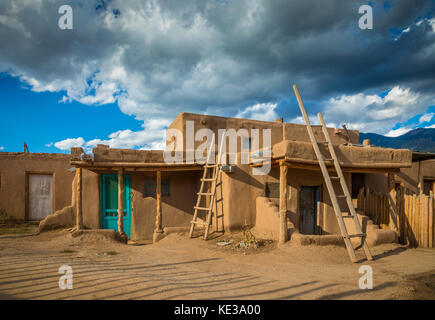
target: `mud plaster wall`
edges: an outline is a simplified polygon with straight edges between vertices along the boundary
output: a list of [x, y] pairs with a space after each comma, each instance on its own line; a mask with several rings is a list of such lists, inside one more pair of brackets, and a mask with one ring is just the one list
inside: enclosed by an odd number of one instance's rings
[[[305, 125], [286, 123], [279, 123], [262, 121], [245, 119], [241, 119], [185, 113], [180, 113], [168, 128], [172, 129], [176, 129], [182, 132], [184, 139], [183, 147], [186, 149], [186, 121], [193, 121], [195, 133], [199, 130], [205, 128], [211, 129], [215, 134], [217, 138], [218, 129], [234, 129], [237, 131], [242, 128], [247, 129], [250, 134], [253, 129], [260, 129], [260, 149], [263, 145], [262, 136], [262, 129], [271, 129], [271, 142], [272, 146], [284, 139], [310, 142], [306, 127]], [[334, 144], [340, 144], [347, 141], [344, 135], [340, 134], [334, 134], [334, 128], [328, 128], [332, 140]], [[313, 128], [316, 138], [320, 142], [325, 140], [320, 126], [313, 126]], [[358, 143], [359, 137], [358, 131], [354, 130], [349, 130], [350, 137], [352, 143]], [[195, 148], [202, 144], [202, 141], [196, 141], [194, 146]], [[240, 138], [238, 138], [238, 150], [241, 151], [241, 145]], [[215, 141], [217, 153], [217, 145], [218, 141]]]
[[[418, 185], [420, 182], [422, 186], [424, 178], [431, 178], [435, 179], [435, 160], [424, 160], [426, 161], [413, 162], [411, 168], [402, 168], [399, 173], [395, 173], [395, 183], [401, 183], [404, 187], [408, 189], [414, 193], [418, 192]], [[388, 181], [387, 174], [369, 173], [365, 175], [365, 180], [366, 184], [369, 188], [378, 192], [384, 192], [384, 193], [388, 191]]]
[[[235, 231], [246, 225], [253, 227], [256, 223], [256, 198], [260, 196], [265, 197], [265, 186], [266, 182], [272, 182], [279, 183], [279, 167], [273, 167], [268, 175], [260, 176], [256, 176], [252, 175], [252, 168], [247, 165], [238, 165], [235, 169], [234, 173], [222, 173], [223, 187], [223, 205], [225, 229], [229, 231]], [[321, 191], [319, 221], [322, 230], [322, 234], [339, 234], [340, 232], [333, 208], [324, 182], [323, 177], [320, 171], [301, 170], [289, 168], [287, 176], [288, 190], [287, 208], [288, 212], [288, 219], [297, 227], [299, 227], [300, 190], [301, 186], [321, 186]], [[349, 187], [351, 186], [351, 177], [350, 173], [345, 173], [346, 181]], [[340, 199], [340, 205], [345, 211], [347, 207], [344, 199]], [[270, 198], [277, 206], [279, 198]], [[341, 188], [336, 188], [337, 191]]]
[[[184, 172], [162, 172], [162, 178], [169, 176], [170, 180], [170, 196], [162, 196], [162, 227], [183, 226], [189, 226], [192, 219], [193, 210], [196, 200], [196, 194], [199, 188], [198, 182], [200, 178], [198, 171], [188, 171]], [[156, 201], [155, 197], [145, 197], [145, 177], [155, 177], [156, 172], [142, 173], [135, 173], [125, 172], [131, 176], [132, 205], [131, 240], [151, 239], [155, 228], [156, 208]], [[96, 229], [101, 228], [100, 218], [100, 174], [84, 169], [82, 177], [83, 193], [82, 206], [83, 204], [83, 221], [85, 228]]]
[[59, 154], [25, 153], [16, 153], [0, 152], [0, 177], [1, 181], [0, 194], [0, 208], [17, 220], [22, 221], [26, 220], [27, 192], [27, 175], [31, 173], [49, 174], [53, 174], [53, 213], [58, 210], [62, 209], [63, 207], [71, 205], [71, 185], [76, 173], [68, 171], [70, 167], [69, 163], [70, 159], [69, 155]]

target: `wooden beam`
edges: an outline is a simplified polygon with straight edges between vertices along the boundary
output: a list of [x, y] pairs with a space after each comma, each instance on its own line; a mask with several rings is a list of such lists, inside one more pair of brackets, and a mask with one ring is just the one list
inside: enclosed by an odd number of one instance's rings
[[288, 237], [287, 214], [287, 176], [288, 168], [286, 164], [285, 164], [283, 160], [280, 164], [280, 200], [279, 205], [280, 225], [279, 242], [284, 243], [288, 241]]
[[[287, 159], [273, 160], [271, 163], [272, 166], [279, 165], [282, 160], [285, 160], [285, 164], [290, 168], [292, 168], [304, 170], [319, 171], [321, 170], [319, 165], [311, 162], [312, 161], [302, 162], [295, 162], [290, 159], [286, 158]], [[342, 167], [342, 172], [369, 173], [386, 173], [390, 172], [392, 173], [396, 173], [400, 172], [400, 168], [373, 168], [355, 167]], [[258, 162], [250, 165], [252, 167], [259, 167], [264, 165], [263, 162]], [[333, 172], [336, 170], [332, 165], [327, 164], [327, 170]]]
[[76, 230], [80, 230], [83, 229], [83, 225], [82, 206], [82, 170], [81, 168], [77, 168], [76, 173], [76, 222]]
[[395, 179], [394, 174], [390, 173], [388, 173], [388, 184], [389, 192], [388, 196], [389, 202], [389, 227], [394, 230], [398, 231], [398, 212], [396, 202], [396, 193], [394, 179]]
[[157, 170], [169, 169], [186, 168], [190, 168], [193, 170], [198, 169], [203, 169], [203, 165], [195, 164], [191, 165], [184, 163], [178, 163], [170, 164], [158, 162], [151, 163], [143, 162], [111, 162], [97, 161], [93, 162], [83, 161], [70, 161], [71, 165], [81, 167], [97, 168], [98, 167], [106, 168], [110, 168], [114, 167], [118, 169], [136, 168], [138, 169], [147, 168]]
[[162, 214], [161, 193], [161, 171], [157, 171], [156, 176], [156, 217], [155, 232], [160, 233], [164, 232], [163, 231], [162, 226]]
[[124, 196], [123, 179], [123, 170], [119, 168], [118, 173], [118, 231], [120, 234], [124, 234], [123, 225], [123, 200]]

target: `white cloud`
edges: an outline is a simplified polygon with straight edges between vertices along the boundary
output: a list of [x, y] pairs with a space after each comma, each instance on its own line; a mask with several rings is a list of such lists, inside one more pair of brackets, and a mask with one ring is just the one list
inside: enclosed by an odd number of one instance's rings
[[53, 142], [49, 142], [51, 143], [45, 144], [45, 147], [52, 147], [54, 143]]
[[412, 128], [407, 128], [403, 127], [394, 130], [390, 130], [385, 136], [390, 137], [397, 137], [402, 135], [412, 130]]
[[411, 117], [425, 112], [431, 99], [414, 92], [407, 88], [403, 88], [399, 86], [395, 86], [383, 97], [376, 94], [368, 94], [360, 93], [353, 95], [343, 95], [339, 97], [329, 99], [322, 112], [326, 120], [337, 125], [344, 123], [348, 124], [348, 128], [355, 129], [365, 132], [373, 132], [383, 134], [396, 134], [393, 132], [390, 133], [391, 129], [398, 123], [404, 123]]
[[269, 103], [260, 103], [262, 104], [257, 104], [248, 107], [244, 110], [240, 112], [236, 115], [236, 118], [245, 118], [257, 120], [269, 121], [273, 121], [279, 117], [275, 111], [277, 104]]
[[171, 121], [164, 119], [150, 119], [145, 122], [143, 126], [143, 130], [137, 131], [133, 131], [129, 129], [123, 130], [119, 130], [110, 134], [107, 139], [94, 139], [85, 142], [84, 138], [69, 139], [63, 140], [55, 143], [54, 146], [62, 150], [67, 150], [73, 147], [84, 147], [85, 151], [89, 153], [93, 147], [95, 147], [99, 144], [104, 144], [110, 146], [111, 148], [132, 149], [138, 148], [144, 150], [148, 149], [161, 150], [165, 148], [165, 132]]
[[81, 137], [77, 138], [70, 138], [54, 143], [54, 146], [59, 149], [62, 150], [69, 150], [73, 147], [82, 147], [85, 142], [85, 140]]
[[432, 119], [435, 114], [435, 113], [431, 112], [432, 113], [427, 113], [422, 115], [419, 119], [419, 123], [422, 124], [422, 123], [431, 121]]
[[424, 128], [435, 128], [435, 124], [431, 124], [433, 125], [427, 126]]
[[0, 146], [0, 150], [4, 150], [4, 147], [2, 146]]

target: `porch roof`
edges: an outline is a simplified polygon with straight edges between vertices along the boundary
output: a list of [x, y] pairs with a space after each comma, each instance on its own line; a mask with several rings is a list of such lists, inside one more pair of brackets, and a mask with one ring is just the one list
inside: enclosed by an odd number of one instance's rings
[[[412, 166], [412, 151], [405, 149], [399, 149], [383, 148], [371, 146], [339, 145], [335, 145], [334, 148], [343, 171], [352, 172], [397, 172], [402, 168], [407, 168]], [[311, 143], [291, 140], [285, 140], [274, 145], [272, 149], [272, 154], [271, 161], [272, 165], [276, 165], [282, 161], [290, 167], [311, 170], [321, 170], [317, 158]], [[325, 159], [331, 158], [327, 147], [324, 143], [319, 143], [319, 149]], [[334, 165], [332, 160], [325, 160], [326, 166], [333, 170]], [[262, 165], [263, 161], [252, 161], [251, 166], [256, 167]]]

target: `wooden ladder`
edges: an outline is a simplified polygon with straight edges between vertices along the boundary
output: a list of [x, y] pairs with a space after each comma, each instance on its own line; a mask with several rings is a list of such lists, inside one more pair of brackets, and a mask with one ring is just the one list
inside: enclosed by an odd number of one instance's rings
[[[368, 245], [366, 239], [366, 234], [362, 232], [362, 229], [355, 209], [339, 162], [334, 149], [333, 145], [323, 118], [319, 111], [318, 116], [326, 142], [321, 142], [327, 145], [331, 158], [329, 159], [324, 159], [321, 153], [308, 117], [297, 87], [295, 84], [293, 88], [300, 108], [306, 124], [307, 130], [320, 166], [327, 188], [335, 213], [347, 251], [352, 262], [357, 262], [355, 250], [350, 239], [353, 238], [361, 238], [361, 245], [368, 261], [373, 259]], [[349, 234], [343, 219], [345, 218], [352, 219], [354, 222], [356, 234]], [[343, 216], [339, 203], [337, 198], [345, 198], [350, 214]], [[327, 168], [325, 164], [324, 160], [333, 161], [337, 176], [330, 176]], [[337, 195], [332, 181], [339, 180], [343, 194]]]
[[[222, 149], [224, 142], [225, 136], [223, 136], [220, 147], [217, 160], [215, 164], [210, 164], [210, 159], [212, 155], [212, 149], [215, 140], [213, 136], [208, 153], [206, 161], [204, 165], [203, 175], [201, 179], [200, 178], [201, 183], [199, 192], [197, 194], [197, 201], [194, 207], [194, 212], [193, 219], [191, 222], [191, 226], [190, 230], [189, 237], [192, 238], [194, 230], [195, 225], [201, 225], [205, 227], [204, 240], [207, 240], [210, 226], [212, 221], [213, 210], [213, 206], [215, 198], [216, 192], [216, 188], [220, 167], [219, 163], [221, 159]], [[203, 211], [207, 212], [206, 218], [206, 222], [202, 222], [197, 220], [199, 211]], [[203, 207], [200, 206], [203, 198], [201, 197], [206, 197], [209, 196], [209, 204]], [[211, 187], [206, 189], [206, 185]], [[213, 155], [214, 158], [214, 152]]]

